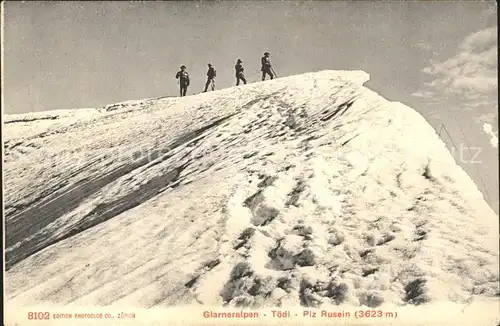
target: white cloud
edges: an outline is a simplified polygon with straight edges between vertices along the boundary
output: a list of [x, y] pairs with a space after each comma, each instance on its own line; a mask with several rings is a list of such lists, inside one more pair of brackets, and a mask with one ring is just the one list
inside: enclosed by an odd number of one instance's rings
[[428, 91], [418, 91], [411, 94], [411, 95], [415, 97], [418, 97], [426, 99], [431, 98], [435, 95], [434, 92]]
[[498, 125], [498, 113], [494, 112], [491, 112], [483, 114], [476, 118], [476, 122], [482, 123], [486, 123]]
[[482, 76], [458, 76], [451, 82], [450, 86], [454, 89], [460, 92], [470, 90], [477, 91], [482, 93], [486, 93], [491, 91], [496, 90], [498, 81], [496, 77]]
[[[481, 99], [483, 100], [474, 100], [474, 98], [467, 98], [466, 103], [463, 104], [467, 107], [473, 108], [477, 108], [486, 107], [494, 109], [494, 106], [490, 105], [492, 104], [492, 101]], [[482, 121], [486, 121], [488, 120], [479, 119]]]
[[425, 67], [422, 71], [423, 73], [430, 74], [431, 74], [432, 76], [433, 72], [431, 68], [432, 67]]
[[493, 106], [497, 101], [498, 85], [497, 70], [498, 62], [497, 58], [498, 54], [497, 45], [497, 31], [496, 27], [491, 27], [469, 35], [464, 40], [458, 47], [459, 52], [454, 56], [442, 62], [435, 62], [422, 70], [423, 73], [433, 77], [432, 81], [424, 83], [424, 89], [415, 93], [418, 94], [428, 94], [432, 92], [444, 94], [456, 94], [468, 102], [463, 105], [470, 108], [474, 101], [488, 106]]
[[492, 129], [493, 129], [491, 124], [487, 123], [484, 123], [483, 126], [483, 130], [489, 137], [490, 135], [490, 142], [493, 147], [496, 148], [498, 147], [498, 132], [494, 133]]
[[469, 52], [473, 52], [479, 50], [484, 47], [489, 48], [495, 45], [496, 47], [497, 35], [497, 27], [491, 27], [472, 34], [466, 37], [466, 38], [462, 43], [459, 48], [462, 50]]

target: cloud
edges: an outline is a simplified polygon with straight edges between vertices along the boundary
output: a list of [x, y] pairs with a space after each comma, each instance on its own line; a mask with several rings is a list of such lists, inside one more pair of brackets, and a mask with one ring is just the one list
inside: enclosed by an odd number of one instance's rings
[[497, 27], [491, 27], [471, 34], [466, 37], [458, 47], [458, 53], [454, 56], [442, 62], [433, 62], [421, 71], [434, 79], [425, 83], [423, 89], [413, 93], [418, 95], [436, 93], [444, 96], [454, 95], [465, 101], [464, 107], [473, 107], [473, 102], [482, 103], [486, 106], [494, 106], [497, 101], [498, 85], [497, 68], [498, 64], [497, 59], [498, 55], [497, 44]]
[[491, 112], [483, 114], [476, 118], [476, 122], [482, 123], [486, 123], [498, 125], [498, 113], [494, 112]]
[[497, 27], [491, 27], [486, 29], [485, 29], [467, 36], [459, 47], [462, 50], [469, 52], [474, 52], [486, 48], [491, 48], [492, 46], [496, 46], [497, 36]]
[[456, 92], [462, 93], [470, 90], [485, 93], [492, 91], [496, 91], [497, 84], [498, 82], [496, 77], [482, 76], [457, 76], [450, 84], [452, 90]]
[[[488, 100], [475, 100], [475, 98], [471, 97], [468, 98], [470, 100], [463, 104], [465, 107], [474, 108], [490, 108], [493, 110], [495, 110], [495, 106], [492, 106], [492, 101]], [[479, 96], [481, 95], [476, 95]]]
[[428, 91], [418, 91], [411, 94], [412, 96], [427, 99], [432, 98], [435, 94], [434, 92]]
[[498, 147], [498, 131], [497, 133], [493, 132], [492, 127], [492, 125], [488, 123], [484, 123], [483, 126], [483, 130], [490, 138], [490, 142], [493, 147], [496, 148]]

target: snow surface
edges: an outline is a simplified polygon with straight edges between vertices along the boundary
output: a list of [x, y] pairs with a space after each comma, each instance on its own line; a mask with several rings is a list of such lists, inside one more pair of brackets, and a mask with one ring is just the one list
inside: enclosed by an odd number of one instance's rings
[[[388, 101], [362, 85], [370, 78], [362, 71], [321, 71], [181, 98], [165, 98], [130, 101], [97, 109], [72, 110], [6, 116], [4, 128], [4, 158], [6, 245], [6, 302], [13, 308], [44, 304], [87, 306], [125, 306], [146, 308], [190, 305], [246, 307], [326, 307], [340, 305], [379, 308], [388, 305], [411, 307], [446, 302], [466, 304], [482, 300], [498, 308], [499, 286], [498, 217], [485, 202], [474, 183], [457, 164], [432, 127], [416, 111], [400, 103]], [[480, 311], [489, 326], [498, 316], [498, 311]]]

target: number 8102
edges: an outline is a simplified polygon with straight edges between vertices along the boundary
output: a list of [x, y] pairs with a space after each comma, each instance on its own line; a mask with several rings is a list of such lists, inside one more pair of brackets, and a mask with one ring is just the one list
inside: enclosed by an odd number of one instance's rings
[[27, 318], [28, 316], [28, 320], [46, 320], [50, 319], [50, 315], [49, 312], [29, 312]]

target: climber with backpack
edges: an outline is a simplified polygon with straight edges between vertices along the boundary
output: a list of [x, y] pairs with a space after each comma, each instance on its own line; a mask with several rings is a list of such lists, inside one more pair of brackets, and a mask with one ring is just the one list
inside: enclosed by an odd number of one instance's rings
[[211, 63], [208, 63], [208, 67], [209, 67], [207, 74], [207, 83], [206, 81], [204, 92], [207, 92], [209, 85], [211, 84], [212, 91], [216, 90], [215, 89], [215, 83], [216, 71], [213, 67]]
[[244, 74], [244, 68], [242, 65], [242, 60], [240, 59], [238, 59], [236, 65], [235, 64], [236, 78], [236, 86], [239, 86], [240, 82], [240, 79], [245, 84], [247, 83]]
[[271, 64], [270, 58], [270, 54], [269, 52], [265, 52], [263, 57], [261, 59], [261, 65], [262, 77], [262, 81], [264, 81], [267, 74], [268, 76], [269, 74], [271, 81], [274, 77], [273, 70]]
[[182, 69], [176, 73], [176, 79], [179, 79], [180, 89], [180, 95], [181, 97], [186, 96], [188, 85], [189, 87], [190, 82], [189, 75], [187, 71], [186, 70], [186, 66], [182, 65], [180, 68]]

